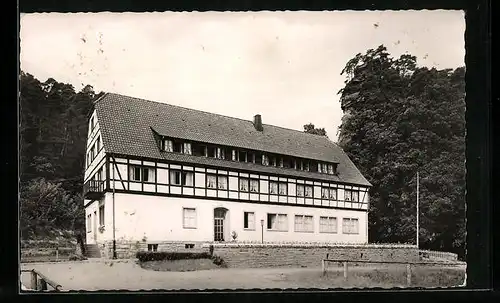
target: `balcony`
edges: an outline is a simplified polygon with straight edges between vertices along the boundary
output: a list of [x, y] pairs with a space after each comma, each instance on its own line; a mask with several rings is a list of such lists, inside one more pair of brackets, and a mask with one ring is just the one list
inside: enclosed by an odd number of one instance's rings
[[97, 200], [101, 199], [104, 195], [104, 181], [98, 180], [88, 180], [84, 185], [84, 195], [85, 199], [93, 200]]

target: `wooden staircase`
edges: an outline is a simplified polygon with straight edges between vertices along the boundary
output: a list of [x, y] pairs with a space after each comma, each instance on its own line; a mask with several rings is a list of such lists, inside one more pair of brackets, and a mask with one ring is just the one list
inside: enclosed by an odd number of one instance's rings
[[101, 252], [97, 244], [85, 244], [85, 257], [90, 258], [101, 258]]

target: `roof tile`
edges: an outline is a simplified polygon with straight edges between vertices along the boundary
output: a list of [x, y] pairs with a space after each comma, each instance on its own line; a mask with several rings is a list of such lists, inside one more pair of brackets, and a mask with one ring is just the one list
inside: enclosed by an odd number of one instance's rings
[[[239, 119], [177, 106], [130, 97], [112, 93], [106, 93], [95, 105], [102, 135], [103, 144], [107, 152], [125, 155], [209, 165], [217, 165], [223, 167], [249, 170], [341, 182], [370, 186], [370, 183], [366, 180], [348, 157], [339, 146], [324, 136], [320, 136], [266, 124], [263, 124], [263, 132], [257, 131], [254, 127], [252, 121]], [[242, 163], [216, 159], [161, 152], [158, 148], [152, 129], [165, 136], [209, 143], [256, 150], [322, 161], [338, 163], [338, 176], [258, 165], [251, 163]]]

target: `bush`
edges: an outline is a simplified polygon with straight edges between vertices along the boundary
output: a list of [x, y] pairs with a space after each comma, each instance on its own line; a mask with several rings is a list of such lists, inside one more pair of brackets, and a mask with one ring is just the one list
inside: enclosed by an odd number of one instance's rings
[[224, 267], [228, 267], [227, 266], [225, 262], [221, 257], [217, 256], [213, 256], [212, 259], [213, 263], [218, 266]]
[[200, 253], [188, 252], [158, 252], [144, 251], [140, 251], [136, 253], [136, 258], [141, 262], [153, 261], [172, 260], [198, 259], [210, 259], [211, 257], [209, 253], [205, 252]]

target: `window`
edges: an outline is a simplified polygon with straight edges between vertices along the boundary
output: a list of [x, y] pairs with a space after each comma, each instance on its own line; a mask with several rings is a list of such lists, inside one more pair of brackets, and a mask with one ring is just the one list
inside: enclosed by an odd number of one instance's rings
[[271, 166], [277, 166], [276, 159], [276, 157], [274, 156], [269, 157], [270, 159], [269, 163], [270, 163]]
[[270, 190], [270, 194], [278, 194], [278, 182], [271, 181], [269, 182]]
[[189, 243], [191, 244], [185, 244], [185, 249], [193, 249], [195, 245], [196, 244]]
[[328, 164], [328, 174], [333, 174], [334, 173], [333, 168], [333, 164]]
[[173, 152], [180, 153], [184, 152], [183, 151], [183, 144], [182, 142], [174, 141], [173, 144]]
[[237, 161], [237, 151], [233, 149], [231, 155], [231, 160], [233, 161]]
[[269, 157], [267, 155], [263, 154], [262, 155], [262, 165], [267, 165], [265, 166], [269, 165]]
[[224, 150], [223, 148], [217, 147], [216, 150], [216, 158], [221, 159], [225, 159], [225, 155]]
[[335, 188], [329, 188], [329, 199], [332, 200], [337, 200], [337, 189]]
[[267, 217], [267, 228], [270, 230], [283, 231], [287, 231], [288, 229], [288, 224], [287, 215], [285, 214], [268, 214]]
[[313, 218], [312, 216], [300, 215], [295, 215], [295, 231], [298, 232], [312, 232], [314, 231], [313, 224]]
[[337, 218], [335, 217], [320, 217], [320, 233], [337, 233]]
[[100, 149], [100, 137], [98, 137], [96, 141], [96, 147], [98, 153]]
[[91, 161], [94, 160], [95, 150], [95, 145], [92, 145], [91, 150]]
[[310, 170], [309, 163], [310, 162], [306, 162], [305, 165], [305, 170], [308, 171]]
[[196, 228], [196, 209], [194, 208], [183, 208], [183, 227], [186, 228]]
[[345, 193], [345, 199], [343, 199], [347, 202], [359, 202], [359, 192], [354, 190], [347, 190], [346, 188]]
[[210, 157], [217, 158], [217, 151], [216, 147], [210, 146], [208, 147], [207, 148], [207, 156]]
[[194, 174], [191, 172], [182, 172], [179, 170], [171, 170], [170, 173], [170, 181], [172, 185], [193, 186], [193, 179]]
[[148, 244], [148, 251], [151, 251], [156, 252], [158, 248], [158, 244]]
[[91, 214], [88, 214], [87, 217], [87, 222], [86, 226], [87, 228], [87, 232], [92, 232], [91, 216]]
[[321, 195], [322, 199], [336, 200], [337, 198], [337, 189], [335, 188], [322, 187], [322, 193]]
[[184, 143], [183, 149], [183, 153], [185, 154], [192, 155], [191, 143]]
[[322, 199], [329, 199], [329, 188], [323, 187], [321, 190], [321, 195]]
[[172, 140], [164, 139], [162, 142], [162, 150], [169, 152], [173, 152], [173, 144]]
[[193, 144], [192, 149], [192, 154], [196, 156], [207, 156], [207, 147], [203, 145], [195, 144]]
[[94, 117], [91, 117], [91, 132], [93, 130], [95, 125], [94, 122]]
[[218, 176], [218, 181], [217, 185], [218, 189], [225, 190], [229, 187], [227, 185], [228, 183], [228, 177], [226, 176]]
[[207, 188], [214, 188], [215, 190], [216, 186], [217, 180], [216, 178], [216, 175], [207, 175]]
[[130, 180], [135, 181], [151, 182], [155, 182], [155, 173], [154, 169], [150, 168], [143, 167], [137, 166], [131, 166], [130, 171]]
[[279, 165], [280, 167], [284, 167], [284, 161], [282, 157], [280, 157], [279, 160]]
[[131, 166], [130, 171], [130, 179], [133, 181], [141, 181], [141, 168], [138, 166]]
[[250, 182], [250, 192], [255, 192], [255, 193], [259, 192], [259, 180], [253, 179], [251, 179]]
[[99, 208], [99, 224], [100, 226], [104, 226], [105, 224], [105, 218], [104, 205], [100, 205]]
[[322, 172], [324, 173], [328, 173], [327, 163], [326, 165], [326, 163], [322, 163], [321, 167], [322, 165]]
[[297, 185], [297, 196], [299, 197], [303, 197], [304, 195], [304, 185], [298, 184]]
[[358, 234], [359, 232], [358, 219], [356, 218], [343, 218], [343, 233], [346, 234]]
[[279, 195], [287, 195], [287, 183], [284, 183], [280, 182], [279, 185]]
[[255, 216], [254, 212], [244, 212], [244, 228], [246, 229], [255, 230]]
[[240, 191], [244, 192], [248, 192], [249, 188], [249, 179], [245, 178], [240, 178], [239, 181], [239, 185]]
[[246, 151], [239, 151], [238, 154], [238, 160], [241, 162], [248, 162], [248, 155]]
[[313, 195], [313, 187], [309, 185], [305, 185], [307, 186], [304, 186], [304, 196], [307, 197], [312, 197]]

